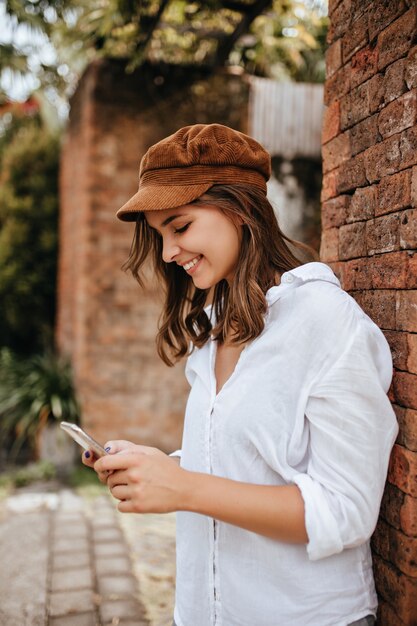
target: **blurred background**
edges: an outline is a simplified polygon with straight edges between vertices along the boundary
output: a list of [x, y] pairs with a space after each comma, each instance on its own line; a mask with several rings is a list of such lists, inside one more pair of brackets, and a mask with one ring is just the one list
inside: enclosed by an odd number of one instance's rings
[[79, 454], [58, 425], [61, 420], [79, 422], [98, 439], [125, 438], [170, 451], [180, 446], [183, 414], [187, 393], [183, 362], [169, 369], [157, 358], [154, 341], [162, 296], [150, 275], [148, 287], [143, 291], [120, 269], [129, 251], [134, 226], [116, 222], [115, 211], [136, 191], [140, 158], [151, 144], [186, 124], [220, 122], [253, 135], [272, 153], [273, 173], [268, 192], [284, 233], [318, 249], [320, 240], [321, 136], [328, 4], [323, 0], [215, 0], [188, 2], [181, 0], [61, 0], [1, 0], [0, 7], [0, 467], [3, 489], [33, 480], [72, 476]]

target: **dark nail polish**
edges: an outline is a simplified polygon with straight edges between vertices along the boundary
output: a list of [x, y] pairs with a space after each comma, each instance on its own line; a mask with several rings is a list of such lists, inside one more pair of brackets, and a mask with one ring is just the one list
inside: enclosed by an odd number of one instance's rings
[[87, 451], [86, 450], [85, 455], [86, 458], [90, 458], [90, 453], [91, 452]]
[[109, 452], [111, 448], [110, 446], [106, 448], [105, 447], [106, 452]]

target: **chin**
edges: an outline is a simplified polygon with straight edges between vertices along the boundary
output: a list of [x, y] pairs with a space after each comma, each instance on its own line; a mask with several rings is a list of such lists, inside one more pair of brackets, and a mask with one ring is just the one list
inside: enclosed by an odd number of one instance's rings
[[192, 277], [193, 282], [195, 287], [196, 287], [203, 290], [209, 289], [216, 285], [218, 281], [216, 281], [210, 280], [206, 278], [206, 279], [196, 277], [196, 278]]

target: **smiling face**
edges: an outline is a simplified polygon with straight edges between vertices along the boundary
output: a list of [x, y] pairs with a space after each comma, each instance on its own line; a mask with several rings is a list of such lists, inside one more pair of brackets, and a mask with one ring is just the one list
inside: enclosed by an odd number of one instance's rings
[[218, 208], [209, 204], [201, 206], [186, 205], [178, 208], [145, 212], [145, 217], [150, 227], [156, 229], [162, 237], [163, 247], [162, 257], [164, 262], [169, 263], [174, 262], [183, 267], [185, 272], [190, 275], [196, 287], [200, 289], [209, 289], [224, 278], [230, 283], [233, 279], [238, 261], [242, 232], [242, 224], [235, 223]]

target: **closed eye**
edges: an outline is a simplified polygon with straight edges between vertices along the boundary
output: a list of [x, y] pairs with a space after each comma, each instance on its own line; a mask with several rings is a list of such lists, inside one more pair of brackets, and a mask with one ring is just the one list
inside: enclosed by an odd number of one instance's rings
[[186, 231], [190, 225], [190, 223], [189, 223], [184, 226], [178, 229], [175, 229], [174, 232], [175, 234], [180, 233], [182, 233]]

